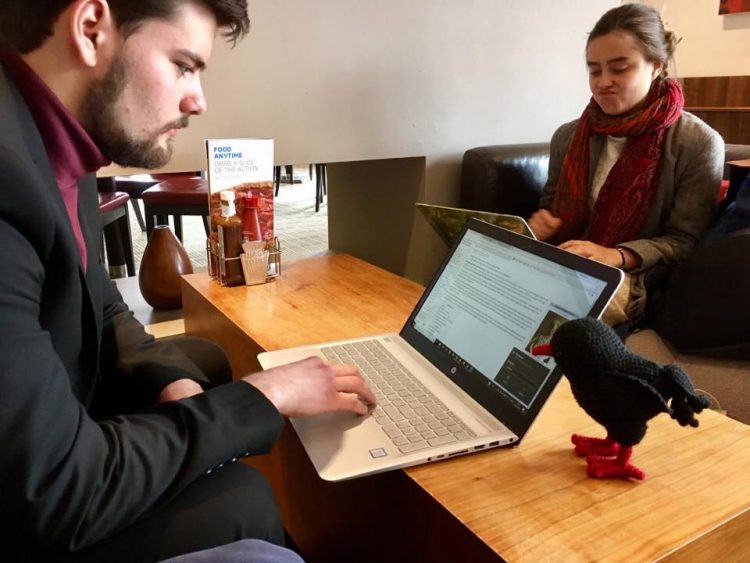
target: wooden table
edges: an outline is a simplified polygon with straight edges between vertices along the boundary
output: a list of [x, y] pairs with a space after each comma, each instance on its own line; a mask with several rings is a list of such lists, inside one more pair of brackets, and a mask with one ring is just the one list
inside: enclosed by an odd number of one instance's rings
[[[602, 481], [586, 478], [585, 462], [573, 455], [569, 437], [573, 431], [599, 435], [603, 432], [575, 403], [564, 378], [519, 448], [497, 450], [339, 483], [329, 483], [319, 479], [289, 424], [272, 453], [254, 461], [273, 484], [288, 530], [308, 562], [359, 561], [547, 561], [748, 560], [750, 553], [750, 427], [713, 412], [701, 413], [699, 429], [685, 429], [664, 415], [653, 420], [646, 438], [635, 450], [634, 462], [649, 475], [644, 482]], [[257, 369], [256, 353], [265, 350], [400, 329], [423, 289], [418, 285], [344, 254], [301, 261], [287, 265], [280, 279], [262, 286], [222, 288], [203, 274], [186, 275], [182, 289], [187, 333], [208, 337], [225, 346], [237, 375]]]

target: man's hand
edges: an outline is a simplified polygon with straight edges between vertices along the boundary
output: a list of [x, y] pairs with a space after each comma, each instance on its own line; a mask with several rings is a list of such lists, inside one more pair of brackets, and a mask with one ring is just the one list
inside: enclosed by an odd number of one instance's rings
[[183, 379], [177, 380], [167, 385], [161, 392], [158, 399], [159, 403], [178, 400], [198, 394], [204, 391], [202, 387], [196, 382], [190, 379]]
[[290, 417], [309, 416], [339, 410], [347, 410], [364, 416], [375, 403], [375, 398], [354, 366], [331, 365], [316, 356], [300, 361], [247, 376], [243, 380], [259, 389], [276, 407], [282, 415]]
[[528, 223], [530, 228], [538, 240], [544, 241], [550, 238], [558, 231], [562, 224], [562, 220], [554, 216], [546, 209], [540, 209], [529, 218]]

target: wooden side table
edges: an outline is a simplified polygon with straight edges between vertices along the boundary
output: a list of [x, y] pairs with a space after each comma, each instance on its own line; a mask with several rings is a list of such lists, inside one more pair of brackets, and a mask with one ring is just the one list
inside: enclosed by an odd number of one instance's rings
[[[634, 462], [648, 473], [644, 482], [594, 480], [586, 476], [585, 462], [575, 456], [569, 439], [572, 432], [601, 436], [603, 430], [576, 405], [566, 380], [562, 380], [519, 448], [500, 449], [337, 483], [320, 480], [290, 424], [271, 453], [251, 460], [267, 476], [278, 499], [285, 526], [309, 563], [345, 561], [481, 562], [498, 561], [671, 561], [746, 560], [750, 549], [750, 493], [745, 467], [750, 465], [750, 427], [711, 411], [700, 414], [700, 428], [683, 428], [665, 415], [653, 419], [646, 439], [636, 448]], [[256, 356], [260, 351], [399, 330], [423, 290], [416, 284], [345, 254], [290, 262], [274, 282], [258, 286], [222, 287], [202, 273], [183, 277], [183, 307], [186, 333], [213, 339], [227, 350], [236, 377], [258, 368]]]

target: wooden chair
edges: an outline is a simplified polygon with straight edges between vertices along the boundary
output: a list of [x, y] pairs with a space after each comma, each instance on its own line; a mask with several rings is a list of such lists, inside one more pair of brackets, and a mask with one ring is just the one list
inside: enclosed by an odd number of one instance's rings
[[135, 270], [132, 244], [127, 205], [130, 198], [127, 193], [110, 191], [99, 191], [99, 207], [102, 224], [103, 236], [103, 243], [100, 248], [100, 255], [104, 260], [105, 251], [110, 274], [113, 277], [120, 277], [122, 268], [124, 265], [128, 276], [135, 276]]
[[315, 211], [318, 212], [324, 197], [327, 193], [327, 173], [326, 164], [315, 164], [316, 186], [316, 198]]
[[130, 198], [130, 202], [137, 221], [142, 232], [146, 232], [146, 228], [144, 219], [138, 199], [141, 199], [142, 194], [145, 190], [159, 182], [159, 179], [147, 174], [138, 174], [140, 175], [122, 176], [115, 177], [115, 191], [124, 192], [128, 194]]
[[176, 175], [170, 179], [162, 181], [143, 191], [141, 197], [144, 203], [144, 211], [147, 236], [150, 236], [156, 223], [168, 225], [168, 216], [173, 215], [175, 236], [182, 242], [182, 216], [187, 215], [201, 216], [207, 237], [209, 233], [208, 217], [209, 213], [208, 196], [208, 182], [199, 176]]
[[[278, 196], [281, 182], [281, 166], [274, 166], [274, 176], [273, 180], [274, 184], [274, 196]], [[294, 183], [293, 174], [293, 165], [284, 165], [285, 172], [287, 177], [287, 183], [292, 184]]]
[[[312, 180], [313, 167], [315, 171], [316, 183], [316, 196], [315, 211], [318, 212], [325, 195], [327, 194], [327, 177], [326, 164], [309, 164], [309, 175]], [[274, 166], [274, 196], [278, 196], [281, 182], [281, 166]], [[293, 183], [293, 166], [286, 165], [286, 172], [289, 183]]]

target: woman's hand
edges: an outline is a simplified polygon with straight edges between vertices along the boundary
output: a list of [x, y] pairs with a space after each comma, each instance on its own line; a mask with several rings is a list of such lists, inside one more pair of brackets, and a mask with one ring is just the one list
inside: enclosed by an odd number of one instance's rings
[[559, 245], [559, 248], [587, 258], [592, 259], [610, 266], [626, 270], [637, 267], [641, 261], [639, 256], [632, 251], [624, 247], [616, 248], [610, 248], [599, 245], [589, 241], [575, 240], [571, 240]]
[[551, 237], [558, 231], [562, 224], [562, 220], [554, 216], [547, 209], [540, 209], [531, 216], [528, 221], [529, 226], [536, 238], [539, 240], [545, 241]]

